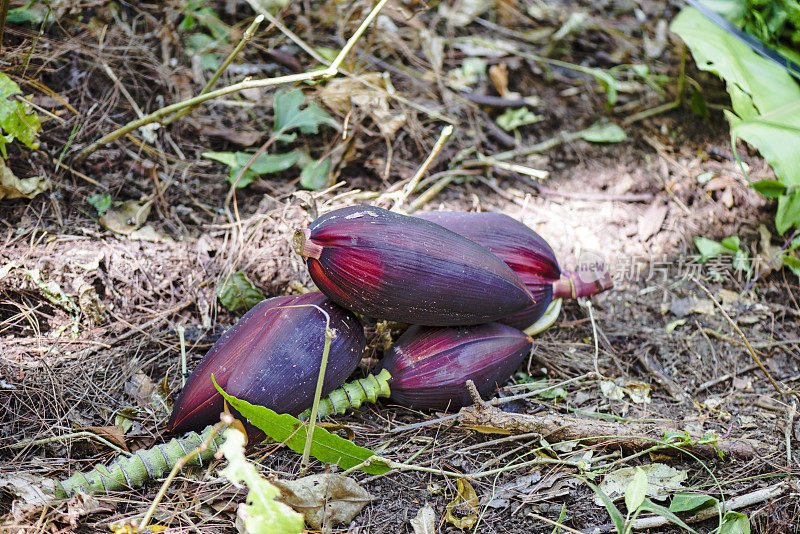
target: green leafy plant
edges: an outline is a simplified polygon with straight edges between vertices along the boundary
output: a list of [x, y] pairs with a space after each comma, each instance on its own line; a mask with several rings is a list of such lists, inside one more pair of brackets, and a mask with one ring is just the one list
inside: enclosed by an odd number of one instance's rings
[[624, 496], [627, 512], [625, 517], [614, 503], [612, 499], [596, 485], [584, 479], [585, 483], [593, 490], [603, 503], [612, 520], [618, 534], [630, 534], [633, 530], [633, 523], [641, 512], [646, 511], [656, 514], [677, 525], [693, 534], [698, 534], [695, 530], [691, 528], [669, 509], [654, 503], [646, 497], [648, 482], [647, 475], [641, 468], [637, 468], [631, 481], [626, 488]]
[[203, 0], [189, 0], [183, 9], [183, 17], [177, 27], [179, 31], [192, 32], [186, 38], [184, 43], [186, 54], [190, 56], [199, 55], [202, 69], [212, 71], [216, 69], [223, 55], [221, 51], [217, 50], [219, 44], [227, 42], [229, 31], [227, 25], [220, 20], [216, 12], [204, 4]]
[[[262, 175], [284, 171], [296, 165], [301, 167], [301, 186], [314, 190], [323, 189], [327, 185], [331, 164], [331, 158], [313, 159], [304, 152], [297, 150], [284, 153], [271, 154], [261, 153], [248, 167], [247, 164], [255, 154], [244, 152], [204, 152], [203, 157], [224, 163], [230, 167], [228, 181], [239, 189], [245, 187]], [[273, 133], [262, 148], [262, 152], [277, 141], [287, 144], [297, 140], [297, 130], [304, 134], [315, 134], [319, 132], [319, 126], [333, 122], [331, 117], [313, 101], [304, 106], [305, 98], [301, 90], [296, 89], [288, 92], [278, 91], [274, 98], [274, 116]]]
[[245, 502], [239, 505], [237, 515], [244, 525], [246, 532], [254, 534], [291, 534], [303, 532], [304, 526], [303, 516], [284, 503], [277, 501], [280, 491], [260, 475], [256, 468], [246, 459], [244, 451], [245, 435], [240, 431], [232, 429], [227, 432], [225, 442], [220, 446], [220, 450], [228, 461], [228, 466], [219, 472], [235, 485], [244, 482], [249, 489]]
[[730, 236], [718, 242], [704, 237], [696, 237], [693, 242], [700, 253], [699, 263], [706, 263], [711, 259], [720, 256], [729, 255], [733, 255], [732, 266], [737, 270], [750, 273], [750, 263], [748, 258], [747, 251], [741, 248], [739, 236]]
[[89, 204], [94, 207], [97, 212], [99, 216], [103, 216], [112, 206], [112, 199], [110, 195], [103, 195], [98, 193], [90, 196], [86, 199]]
[[256, 304], [265, 298], [264, 293], [254, 285], [244, 272], [240, 271], [232, 274], [218, 289], [218, 297], [227, 310], [234, 312], [250, 309]]
[[6, 144], [16, 140], [29, 148], [39, 148], [35, 137], [41, 128], [40, 120], [29, 104], [23, 100], [11, 98], [22, 93], [20, 86], [4, 74], [0, 72], [0, 152], [3, 158], [7, 158]]
[[[693, 8], [685, 8], [672, 22], [671, 29], [681, 37], [690, 49], [699, 69], [714, 72], [726, 81], [733, 111], [725, 111], [731, 127], [732, 146], [736, 152], [736, 142], [740, 139], [757, 148], [773, 169], [777, 180], [754, 184], [755, 189], [768, 196], [778, 198], [776, 228], [781, 235], [791, 228], [800, 226], [800, 150], [796, 150], [800, 143], [800, 86], [783, 68], [760, 56], [736, 38], [714, 24]], [[748, 12], [754, 17], [760, 12], [749, 10], [744, 0], [723, 2], [733, 14], [734, 23], [738, 12], [742, 21]]]

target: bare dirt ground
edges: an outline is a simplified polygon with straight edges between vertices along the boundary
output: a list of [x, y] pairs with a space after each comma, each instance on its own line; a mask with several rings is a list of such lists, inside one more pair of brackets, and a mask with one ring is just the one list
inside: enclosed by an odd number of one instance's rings
[[[782, 242], [771, 224], [775, 207], [750, 189], [734, 158], [722, 112], [728, 99], [719, 81], [697, 72], [688, 56], [686, 74], [702, 91], [710, 115], [701, 119], [686, 104], [636, 120], [636, 114], [675, 99], [683, 52], [677, 40], [658, 38], [678, 7], [672, 2], [500, 2], [458, 26], [435, 5], [391, 3], [342, 66], [366, 96], [347, 102], [345, 113], [326, 107], [338, 124], [293, 141], [315, 158], [331, 155], [336, 186], [297, 196], [299, 170], [266, 175], [228, 198], [227, 168], [200, 156], [201, 152], [258, 148], [270, 135], [273, 89], [250, 90], [213, 100], [156, 132], [156, 142], [143, 142], [139, 131], [103, 146], [81, 163], [75, 153], [103, 135], [144, 114], [199, 93], [211, 74], [186, 49], [190, 30], [179, 27], [189, 8], [182, 4], [97, 3], [53, 7], [51, 22], [41, 25], [11, 24], [4, 29], [2, 68], [42, 110], [41, 148], [33, 152], [9, 145], [9, 166], [19, 176], [48, 176], [53, 186], [33, 199], [0, 200], [0, 522], [4, 531], [106, 531], [110, 523], [142, 517], [161, 484], [108, 495], [31, 505], [15, 477], [63, 477], [114, 458], [115, 449], [85, 434], [100, 435], [130, 452], [160, 442], [169, 407], [180, 387], [179, 325], [184, 327], [190, 370], [237, 317], [219, 303], [217, 288], [233, 271], [243, 271], [270, 297], [313, 285], [290, 244], [293, 230], [332, 208], [364, 201], [388, 207], [430, 152], [445, 123], [456, 128], [425, 176], [420, 192], [445, 177], [455, 178], [420, 208], [501, 211], [523, 221], [550, 241], [566, 268], [600, 257], [610, 265], [617, 287], [593, 299], [591, 309], [568, 302], [556, 325], [537, 337], [534, 355], [500, 396], [515, 395], [530, 377], [563, 387], [564, 397], [533, 397], [500, 405], [504, 414], [552, 414], [565, 418], [560, 430], [514, 436], [480, 433], [442, 414], [418, 412], [383, 402], [335, 420], [351, 431], [354, 442], [395, 460], [467, 475], [479, 498], [476, 532], [551, 533], [557, 520], [575, 532], [614, 531], [610, 517], [578, 474], [599, 483], [615, 469], [660, 463], [675, 470], [683, 489], [730, 501], [771, 492], [736, 509], [748, 515], [753, 533], [799, 532], [800, 421], [794, 389], [800, 379], [800, 286], [790, 271], [769, 271], [755, 260]], [[340, 532], [381, 533], [414, 532], [410, 520], [428, 503], [440, 533], [459, 530], [444, 519], [457, 490], [455, 477], [404, 470], [380, 476], [352, 474], [375, 498]], [[153, 520], [178, 532], [233, 532], [236, 505], [244, 495], [211, 471], [188, 470], [171, 484]], [[305, 43], [338, 51], [372, 6], [359, 2], [297, 2], [277, 17]], [[276, 27], [265, 24], [218, 83], [221, 88], [244, 79], [298, 73], [320, 65]], [[701, 435], [712, 433], [741, 448], [739, 457], [677, 454], [674, 450], [642, 450], [623, 436], [637, 436], [642, 422]], [[573, 140], [510, 162], [550, 172], [540, 181], [500, 165], [474, 164], [478, 154], [489, 157], [587, 128], [598, 120], [621, 124], [628, 139], [612, 144]], [[100, 194], [117, 201], [152, 201], [145, 232], [119, 234], [102, 225], [87, 198]], [[750, 279], [725, 257], [700, 265], [692, 241], [697, 235], [717, 239], [737, 235], [752, 262]], [[619, 98], [612, 106], [591, 75], [530, 58], [534, 55], [598, 69], [635, 64], [649, 67], [647, 79], [618, 68]], [[218, 48], [228, 54], [254, 15], [247, 3], [208, 2], [231, 37]], [[296, 478], [300, 457], [288, 450], [265, 445], [249, 456], [277, 478]], [[480, 56], [494, 74], [478, 74], [467, 94], [454, 88], [453, 71]], [[492, 121], [509, 109], [522, 107], [542, 116], [542, 120], [507, 133]], [[771, 176], [761, 158], [739, 147], [753, 181]], [[587, 434], [580, 421], [614, 421], [616, 437]], [[300, 85], [308, 100], [321, 101], [324, 84]], [[474, 37], [514, 46], [499, 53], [468, 39]], [[703, 533], [717, 528], [716, 516], [692, 525]], [[588, 439], [568, 445], [563, 430]], [[678, 532], [682, 529], [664, 524], [649, 532]], [[134, 425], [116, 429], [122, 411]], [[569, 30], [578, 11], [587, 17]], [[332, 469], [315, 463], [312, 473]]]

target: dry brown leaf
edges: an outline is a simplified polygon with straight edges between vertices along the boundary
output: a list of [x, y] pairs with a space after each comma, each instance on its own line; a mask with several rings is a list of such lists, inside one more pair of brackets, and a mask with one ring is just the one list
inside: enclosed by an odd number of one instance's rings
[[[346, 115], [355, 107], [360, 109], [369, 114], [384, 136], [392, 136], [405, 122], [405, 115], [391, 111], [385, 91], [385, 81], [379, 72], [363, 73], [357, 78], [338, 78], [329, 81], [319, 94], [324, 104], [337, 114]], [[382, 89], [373, 89], [377, 87]]]
[[638, 235], [641, 240], [645, 241], [658, 232], [664, 221], [668, 212], [668, 208], [666, 204], [658, 203], [652, 203], [638, 221]]
[[264, 136], [264, 132], [237, 130], [239, 129], [218, 128], [207, 126], [201, 128], [200, 133], [207, 136], [222, 138], [241, 146], [250, 146], [254, 144]]
[[306, 520], [311, 527], [316, 530], [349, 523], [373, 497], [354, 480], [340, 474], [329, 473], [307, 476], [295, 481], [283, 480], [270, 481], [280, 489], [282, 494], [280, 500], [304, 515]]
[[110, 512], [114, 511], [116, 507], [114, 503], [110, 502], [102, 502], [95, 497], [91, 495], [83, 493], [77, 493], [72, 495], [67, 503], [67, 512], [56, 512], [57, 517], [62, 521], [70, 524], [73, 529], [79, 525], [80, 518], [93, 513], [102, 512]]
[[508, 93], [508, 69], [506, 63], [499, 63], [490, 67], [488, 71], [489, 77], [498, 93], [501, 97], [505, 97]]
[[21, 179], [16, 177], [13, 173], [5, 164], [4, 160], [0, 157], [0, 199], [5, 199], [26, 198], [31, 199], [51, 187], [51, 183], [49, 179], [36, 176], [29, 178]]
[[104, 438], [114, 444], [127, 451], [129, 451], [126, 443], [124, 427], [117, 425], [111, 426], [92, 426], [86, 427], [86, 430]]

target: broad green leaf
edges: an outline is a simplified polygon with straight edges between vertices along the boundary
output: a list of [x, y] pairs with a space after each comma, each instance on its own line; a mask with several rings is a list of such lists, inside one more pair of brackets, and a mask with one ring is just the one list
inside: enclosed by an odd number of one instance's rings
[[648, 482], [647, 477], [643, 469], [637, 467], [632, 480], [628, 485], [625, 491], [625, 502], [629, 515], [639, 508], [646, 496]]
[[581, 132], [581, 138], [587, 141], [597, 143], [616, 143], [624, 141], [627, 137], [626, 133], [617, 125], [613, 123], [596, 123], [589, 128]]
[[[298, 152], [292, 152], [277, 154], [265, 154], [258, 157], [248, 169], [259, 175], [280, 172], [288, 169], [294, 165], [298, 159]], [[251, 154], [243, 153], [238, 154], [240, 166], [244, 166], [252, 156]]]
[[721, 245], [731, 252], [736, 252], [740, 250], [740, 240], [738, 236], [730, 236], [721, 240], [720, 243]]
[[719, 527], [714, 530], [712, 534], [750, 534], [751, 530], [749, 520], [747, 516], [741, 513], [735, 512], [726, 512]]
[[695, 237], [694, 243], [701, 256], [700, 263], [705, 263], [710, 259], [720, 255], [730, 253], [729, 249], [720, 243], [704, 237]]
[[328, 178], [331, 166], [331, 162], [330, 158], [325, 158], [318, 161], [312, 161], [303, 168], [301, 175], [300, 184], [307, 189], [314, 190], [319, 190], [325, 188], [328, 183]]
[[38, 143], [34, 140], [41, 127], [38, 117], [29, 104], [10, 97], [22, 93], [20, 87], [5, 74], [0, 73], [0, 131], [5, 132], [5, 135], [0, 135], [0, 151], [3, 157], [7, 157], [5, 145], [12, 138], [16, 139], [29, 148], [38, 148]]
[[296, 163], [299, 157], [299, 153], [295, 151], [281, 154], [263, 154], [257, 158], [249, 168], [238, 178], [241, 170], [253, 156], [253, 153], [241, 152], [203, 152], [202, 156], [222, 163], [230, 167], [228, 180], [231, 185], [236, 184], [236, 189], [245, 187], [264, 174], [279, 172], [289, 169]]
[[278, 91], [275, 95], [273, 104], [275, 117], [274, 131], [280, 133], [297, 128], [304, 134], [318, 133], [318, 127], [322, 124], [331, 123], [331, 117], [314, 102], [309, 103], [302, 111], [299, 107], [304, 103], [305, 97], [300, 89], [295, 89], [288, 92]]
[[786, 193], [787, 187], [782, 183], [775, 180], [763, 180], [751, 184], [751, 187], [761, 194], [768, 198], [778, 197]]
[[651, 512], [656, 514], [679, 526], [691, 534], [698, 534], [695, 530], [690, 527], [672, 512], [668, 509], [660, 505], [654, 503], [649, 499], [645, 498], [641, 506], [642, 510]]
[[670, 511], [675, 513], [682, 512], [692, 512], [715, 505], [718, 501], [717, 499], [709, 495], [693, 493], [676, 493], [673, 497], [669, 507]]
[[800, 259], [793, 256], [785, 255], [782, 259], [784, 265], [786, 265], [796, 276], [800, 277]]
[[595, 493], [601, 500], [610, 516], [613, 523], [618, 533], [620, 534], [624, 532], [625, 524], [625, 520], [618, 508], [614, 504], [612, 500], [597, 486], [585, 479], [583, 480]]
[[760, 56], [739, 40], [709, 20], [693, 8], [686, 8], [679, 13], [671, 24], [671, 30], [679, 35], [691, 50], [699, 69], [715, 72], [729, 84], [735, 85], [752, 98], [753, 105], [761, 113], [768, 113], [800, 98], [800, 89], [784, 69]]
[[[734, 149], [739, 138], [757, 148], [773, 169], [778, 180], [791, 190], [800, 186], [800, 122], [800, 86], [783, 68], [760, 56], [724, 30], [718, 27], [691, 7], [680, 11], [670, 28], [681, 37], [690, 48], [699, 68], [716, 73], [726, 81], [734, 112], [727, 112]], [[776, 227], [782, 234], [792, 226], [800, 226], [800, 200], [796, 194], [779, 196]], [[778, 192], [771, 187], [768, 191], [774, 195]]]
[[543, 117], [532, 112], [525, 107], [515, 109], [509, 108], [501, 115], [495, 121], [504, 131], [512, 131], [521, 126], [536, 123], [542, 121]]
[[238, 161], [235, 152], [205, 152], [200, 155], [206, 158], [211, 159], [232, 167], [238, 164]]
[[231, 429], [226, 432], [226, 441], [221, 445], [220, 450], [228, 461], [228, 465], [219, 472], [235, 485], [244, 482], [248, 488], [246, 503], [240, 504], [237, 512], [238, 518], [244, 525], [246, 532], [253, 534], [298, 534], [304, 530], [304, 517], [287, 505], [275, 499], [281, 494], [278, 489], [261, 476], [257, 470], [244, 456], [245, 435], [236, 429]]
[[[253, 405], [229, 395], [214, 382], [215, 386], [229, 404], [269, 437], [277, 442], [284, 443], [295, 452], [302, 454], [307, 438], [307, 432], [308, 426], [289, 414], [278, 414], [266, 407]], [[356, 445], [350, 441], [335, 435], [318, 426], [314, 430], [311, 454], [321, 462], [336, 463], [345, 470], [361, 464], [374, 455], [372, 451]], [[390, 470], [389, 466], [380, 461], [359, 468], [370, 474], [382, 474]]]
[[87, 201], [90, 205], [94, 207], [97, 212], [99, 216], [103, 216], [112, 206], [112, 200], [110, 195], [95, 194], [88, 197]]
[[264, 293], [253, 284], [249, 279], [246, 274], [240, 271], [233, 274], [226, 280], [218, 290], [218, 296], [223, 305], [230, 311], [234, 312], [245, 309], [249, 309], [265, 298]]
[[783, 195], [778, 198], [778, 206], [776, 214], [776, 228], [781, 235], [793, 226], [800, 225], [800, 192], [796, 192], [790, 195]]

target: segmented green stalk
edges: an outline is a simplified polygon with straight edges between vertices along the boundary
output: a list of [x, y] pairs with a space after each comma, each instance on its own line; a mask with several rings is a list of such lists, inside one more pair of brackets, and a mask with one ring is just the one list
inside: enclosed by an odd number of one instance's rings
[[[328, 397], [320, 400], [317, 414], [318, 418], [345, 413], [348, 408], [358, 409], [365, 400], [374, 403], [380, 397], [388, 398], [391, 392], [388, 382], [392, 377], [388, 370], [384, 369], [376, 375], [370, 375], [365, 378], [350, 382], [330, 393]], [[297, 417], [302, 421], [307, 420], [310, 416], [311, 410], [307, 409]]]
[[[168, 442], [146, 450], [140, 450], [133, 456], [120, 458], [108, 466], [99, 466], [87, 473], [76, 473], [66, 480], [57, 483], [54, 493], [57, 497], [66, 497], [78, 491], [90, 493], [98, 493], [139, 487], [149, 480], [166, 476], [178, 460], [201, 446], [210, 437], [214, 427], [210, 425], [200, 433], [190, 432], [179, 438], [175, 438]], [[202, 451], [186, 464], [202, 466], [204, 461], [210, 460], [224, 440], [221, 432], [212, 439], [207, 450]]]

